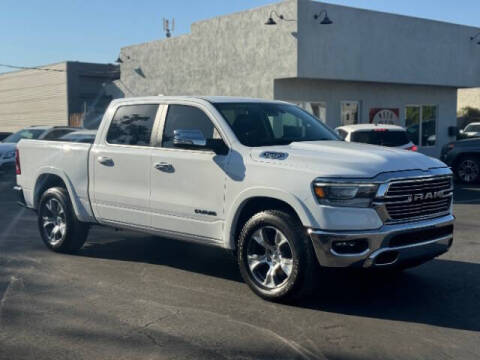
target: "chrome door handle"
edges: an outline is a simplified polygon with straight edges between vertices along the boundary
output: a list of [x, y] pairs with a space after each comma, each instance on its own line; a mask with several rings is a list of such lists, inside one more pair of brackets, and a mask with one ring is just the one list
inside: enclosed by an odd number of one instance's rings
[[159, 162], [154, 165], [155, 169], [160, 170], [158, 171], [169, 172], [174, 172], [174, 168], [173, 165], [170, 164], [165, 162]]
[[97, 159], [98, 162], [103, 165], [108, 166], [114, 166], [114, 162], [113, 159], [109, 158], [110, 157], [99, 156]]

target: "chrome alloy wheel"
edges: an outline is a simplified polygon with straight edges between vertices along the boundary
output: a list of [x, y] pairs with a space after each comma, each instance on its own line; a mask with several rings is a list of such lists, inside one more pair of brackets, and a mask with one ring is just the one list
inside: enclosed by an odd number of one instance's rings
[[474, 161], [468, 159], [461, 162], [458, 168], [458, 175], [460, 179], [464, 182], [469, 183], [479, 178], [480, 172], [479, 164]]
[[62, 205], [59, 201], [54, 198], [49, 198], [45, 203], [42, 209], [42, 223], [43, 229], [50, 245], [55, 246], [64, 239], [66, 232], [66, 221], [65, 212]]
[[250, 271], [255, 281], [262, 287], [269, 289], [274, 289], [282, 286], [288, 281], [291, 275], [293, 266], [293, 256], [291, 244], [285, 235], [279, 230], [272, 226], [264, 226], [253, 233], [249, 241], [247, 248], [247, 260]]

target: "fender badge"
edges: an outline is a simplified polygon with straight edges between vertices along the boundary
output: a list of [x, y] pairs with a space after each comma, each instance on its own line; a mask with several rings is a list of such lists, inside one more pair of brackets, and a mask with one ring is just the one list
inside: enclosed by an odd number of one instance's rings
[[288, 157], [288, 153], [280, 152], [266, 151], [260, 154], [261, 159], [262, 158], [276, 160], [284, 160]]

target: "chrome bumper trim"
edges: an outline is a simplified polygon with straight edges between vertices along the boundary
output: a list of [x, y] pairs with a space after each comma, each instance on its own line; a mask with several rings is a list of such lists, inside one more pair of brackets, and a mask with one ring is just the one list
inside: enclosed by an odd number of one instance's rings
[[[388, 224], [383, 226], [377, 230], [367, 231], [325, 231], [309, 229], [308, 232], [312, 241], [319, 264], [326, 267], [347, 267], [354, 266], [363, 267], [380, 266], [375, 264], [375, 259], [380, 255], [389, 251], [394, 251], [399, 253], [399, 258], [394, 263], [418, 257], [434, 257], [449, 250], [454, 234], [430, 240], [402, 246], [398, 247], [389, 247], [389, 241], [395, 236], [401, 234], [425, 230], [429, 230], [446, 226], [453, 225], [455, 217], [451, 214], [437, 218], [414, 222], [398, 224]], [[332, 244], [337, 241], [343, 241], [358, 240], [363, 238], [369, 242], [368, 250], [357, 254], [339, 254], [332, 250]]]

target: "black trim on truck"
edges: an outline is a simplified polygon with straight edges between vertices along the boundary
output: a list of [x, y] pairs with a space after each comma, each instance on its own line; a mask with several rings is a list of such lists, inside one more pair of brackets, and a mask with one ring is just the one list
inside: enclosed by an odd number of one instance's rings
[[17, 204], [23, 207], [26, 207], [25, 196], [24, 198], [23, 190], [21, 186], [16, 185], [16, 186], [13, 187], [13, 189], [17, 195]]

